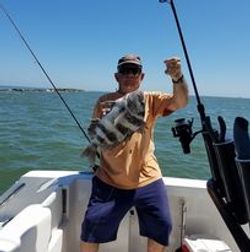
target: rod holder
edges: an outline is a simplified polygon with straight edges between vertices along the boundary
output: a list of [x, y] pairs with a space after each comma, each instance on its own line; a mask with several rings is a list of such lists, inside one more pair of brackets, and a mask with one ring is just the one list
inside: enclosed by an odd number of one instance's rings
[[237, 164], [238, 171], [242, 186], [243, 190], [243, 193], [247, 211], [248, 221], [250, 221], [250, 159], [248, 160], [241, 160], [237, 158], [235, 158], [236, 166]]

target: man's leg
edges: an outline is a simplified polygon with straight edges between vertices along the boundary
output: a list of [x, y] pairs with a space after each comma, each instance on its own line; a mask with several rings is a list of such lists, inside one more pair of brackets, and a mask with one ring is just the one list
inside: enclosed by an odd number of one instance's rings
[[165, 252], [167, 251], [165, 246], [162, 245], [151, 239], [148, 239], [147, 248], [147, 252]]
[[134, 190], [123, 190], [115, 188], [103, 182], [94, 176], [91, 196], [88, 205], [82, 225], [81, 234], [81, 252], [94, 252], [98, 251], [98, 244], [113, 241], [116, 239], [118, 228], [121, 221], [130, 208], [132, 207], [133, 203]]
[[99, 244], [95, 243], [81, 242], [80, 245], [80, 252], [97, 252], [99, 247]]
[[169, 238], [172, 227], [170, 212], [167, 195], [166, 189], [162, 179], [160, 179], [152, 183], [143, 187], [137, 189], [135, 198], [136, 202], [135, 206], [137, 211], [139, 220], [140, 234], [148, 238], [148, 251], [163, 251], [169, 243]]

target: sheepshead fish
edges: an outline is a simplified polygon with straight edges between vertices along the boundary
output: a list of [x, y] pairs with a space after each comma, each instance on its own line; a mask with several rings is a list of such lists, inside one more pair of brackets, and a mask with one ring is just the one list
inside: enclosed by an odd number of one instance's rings
[[115, 101], [114, 102], [110, 112], [109, 112], [100, 119], [93, 120], [88, 129], [88, 133], [91, 140], [91, 144], [86, 147], [82, 152], [82, 156], [87, 158], [92, 166], [93, 164], [94, 166], [96, 154], [103, 150], [107, 149], [111, 149], [131, 136], [135, 132], [142, 128], [145, 124], [144, 120], [145, 110], [144, 93], [141, 91], [135, 91], [130, 93]]

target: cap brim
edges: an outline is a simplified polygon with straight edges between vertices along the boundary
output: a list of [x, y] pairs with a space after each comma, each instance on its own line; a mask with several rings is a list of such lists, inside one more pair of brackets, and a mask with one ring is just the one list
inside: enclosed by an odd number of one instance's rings
[[133, 64], [138, 66], [142, 66], [139, 62], [131, 61], [133, 60], [129, 61], [130, 60], [123, 62], [122, 61], [119, 65], [118, 63], [118, 67], [119, 67], [126, 64]]

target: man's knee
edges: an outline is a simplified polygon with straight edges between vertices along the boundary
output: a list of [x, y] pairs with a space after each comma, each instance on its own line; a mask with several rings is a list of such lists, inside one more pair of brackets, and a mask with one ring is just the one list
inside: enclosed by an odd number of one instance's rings
[[93, 243], [85, 242], [81, 241], [80, 246], [80, 252], [97, 252], [99, 247], [99, 244], [95, 243]]
[[166, 246], [163, 245], [157, 242], [152, 239], [148, 239], [147, 252], [162, 252], [166, 251]]

